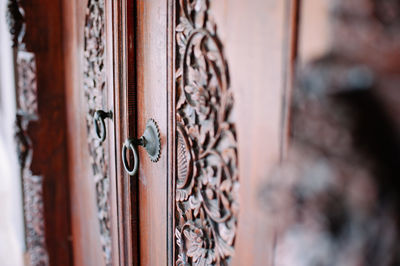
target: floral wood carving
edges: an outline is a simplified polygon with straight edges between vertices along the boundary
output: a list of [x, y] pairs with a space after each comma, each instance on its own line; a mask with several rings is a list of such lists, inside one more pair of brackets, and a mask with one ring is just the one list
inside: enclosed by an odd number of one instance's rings
[[29, 52], [19, 50], [17, 53], [16, 63], [17, 71], [17, 111], [16, 128], [17, 150], [20, 164], [22, 168], [23, 178], [24, 180], [24, 173], [28, 173], [32, 154], [31, 143], [28, 134], [28, 126], [31, 121], [38, 121], [37, 102], [36, 66], [34, 54]]
[[44, 214], [43, 191], [43, 176], [33, 175], [30, 169], [33, 154], [32, 145], [28, 132], [28, 127], [31, 121], [38, 121], [37, 103], [36, 66], [34, 53], [19, 50], [17, 53], [17, 100], [18, 108], [16, 126], [16, 135], [17, 149], [19, 160], [21, 167], [23, 191], [25, 233], [27, 252], [29, 260], [29, 265], [36, 266], [49, 265], [49, 259], [47, 251], [45, 233]]
[[18, 79], [17, 83], [18, 91], [17, 95], [18, 97], [18, 105], [19, 111], [26, 115], [33, 116], [37, 116], [37, 96], [36, 73], [36, 66], [34, 54], [29, 52], [23, 51], [19, 51], [17, 55], [17, 63]]
[[228, 68], [224, 56], [221, 43], [216, 32], [216, 27], [209, 10], [209, 0], [193, 0], [187, 1], [181, 0], [177, 2], [176, 49], [176, 71], [175, 75], [177, 92], [176, 117], [177, 121], [177, 138], [176, 142], [177, 164], [175, 197], [176, 201], [175, 221], [176, 265], [228, 265], [234, 252], [238, 210], [238, 191], [239, 185], [236, 136], [235, 127], [231, 113], [233, 105], [233, 96], [230, 90]]
[[7, 20], [16, 54], [16, 84], [17, 110], [15, 134], [15, 138], [17, 146], [17, 150], [21, 171], [23, 191], [23, 202], [25, 231], [26, 251], [28, 258], [28, 265], [37, 266], [44, 266], [49, 265], [49, 258], [46, 245], [44, 214], [43, 189], [43, 177], [39, 175], [34, 175], [30, 169], [33, 158], [33, 153], [32, 142], [29, 136], [29, 124], [39, 120], [37, 98], [36, 63], [35, 54], [26, 50], [25, 43], [23, 43], [23, 37], [25, 33], [24, 11], [20, 6], [17, 0], [8, 0]]
[[105, 97], [103, 97], [104, 89], [106, 85], [105, 78], [105, 25], [104, 0], [89, 0], [87, 6], [84, 33], [84, 92], [87, 103], [87, 109], [86, 120], [88, 139], [89, 152], [91, 159], [91, 166], [95, 184], [97, 211], [100, 228], [101, 243], [106, 265], [111, 265], [111, 244], [110, 221], [109, 186], [108, 168], [106, 154], [106, 149], [100, 142], [94, 132], [93, 116], [96, 110], [103, 109]]
[[44, 215], [43, 190], [43, 177], [41, 176], [33, 175], [30, 169], [33, 151], [32, 148], [31, 141], [28, 135], [28, 127], [30, 120], [22, 115], [17, 115], [16, 130], [16, 135], [17, 149], [21, 166], [23, 190], [24, 213], [26, 246], [29, 260], [28, 265], [37, 266], [44, 266], [49, 265], [49, 259], [46, 246]]
[[24, 28], [25, 26], [24, 21], [23, 12], [22, 8], [20, 8], [18, 0], [8, 0], [7, 7], [7, 12], [6, 17], [13, 43], [13, 47], [17, 47], [21, 42], [22, 37], [24, 33]]

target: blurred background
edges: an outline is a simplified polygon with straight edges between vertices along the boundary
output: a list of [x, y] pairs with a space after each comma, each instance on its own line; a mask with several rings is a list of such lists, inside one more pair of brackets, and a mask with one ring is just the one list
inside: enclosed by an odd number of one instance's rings
[[22, 202], [22, 187], [18, 161], [14, 136], [16, 109], [14, 69], [12, 43], [11, 38], [6, 20], [6, 15], [7, 0], [0, 0], [0, 31], [0, 119], [1, 123], [0, 130], [0, 265], [23, 265], [24, 251], [24, 232]]

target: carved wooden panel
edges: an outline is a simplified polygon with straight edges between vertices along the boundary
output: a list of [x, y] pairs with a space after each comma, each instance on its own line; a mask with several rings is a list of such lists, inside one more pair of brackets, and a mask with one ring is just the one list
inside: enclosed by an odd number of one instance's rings
[[228, 67], [223, 51], [223, 47], [217, 33], [217, 27], [210, 11], [210, 1], [194, 0], [189, 1], [179, 0], [176, 5], [176, 26], [175, 30], [176, 70], [175, 76], [177, 93], [176, 114], [177, 127], [176, 154], [177, 166], [175, 196], [176, 201], [175, 220], [176, 265], [225, 265], [229, 263], [234, 252], [238, 210], [238, 196], [239, 182], [235, 126], [231, 112], [234, 102], [232, 93], [230, 89]]
[[26, 162], [22, 172], [23, 178], [24, 211], [25, 217], [25, 225], [26, 241], [30, 265], [49, 265], [49, 258], [46, 245], [44, 215], [43, 188], [43, 176], [33, 175], [29, 168], [30, 164]]
[[7, 12], [6, 17], [13, 44], [11, 46], [15, 47], [23, 45], [21, 41], [21, 37], [23, 36], [24, 32], [25, 25], [24, 24], [24, 20], [22, 8], [19, 6], [19, 2], [16, 0], [9, 0], [7, 4]]
[[35, 57], [33, 53], [28, 52], [19, 50], [17, 54], [17, 73], [18, 77], [17, 84], [18, 110], [24, 114], [24, 115], [37, 116], [37, 95], [36, 72], [36, 66]]
[[49, 265], [49, 259], [46, 246], [44, 215], [43, 190], [43, 176], [33, 175], [30, 169], [33, 155], [32, 144], [28, 132], [28, 127], [31, 121], [38, 121], [37, 105], [36, 68], [34, 54], [26, 51], [17, 51], [17, 102], [18, 106], [16, 126], [16, 138], [18, 155], [21, 168], [23, 191], [25, 230], [26, 246], [30, 265]]
[[18, 156], [21, 169], [23, 192], [23, 203], [25, 230], [26, 251], [28, 256], [28, 265], [49, 265], [49, 258], [46, 244], [44, 216], [43, 187], [43, 177], [39, 175], [34, 175], [30, 169], [33, 155], [32, 143], [29, 134], [28, 128], [31, 122], [39, 120], [38, 114], [37, 97], [36, 65], [35, 54], [26, 50], [23, 40], [25, 32], [24, 13], [17, 0], [8, 0], [8, 7], [7, 18], [16, 56], [16, 83], [17, 111], [15, 135]]
[[111, 266], [111, 243], [110, 222], [109, 183], [108, 168], [106, 150], [105, 144], [101, 144], [94, 132], [93, 116], [96, 110], [103, 109], [106, 100], [104, 96], [106, 83], [105, 74], [105, 4], [104, 0], [89, 0], [87, 4], [84, 33], [84, 94], [87, 105], [86, 123], [87, 127], [89, 154], [91, 158], [91, 167], [95, 185], [96, 195], [97, 212], [100, 229], [101, 244], [106, 264]]

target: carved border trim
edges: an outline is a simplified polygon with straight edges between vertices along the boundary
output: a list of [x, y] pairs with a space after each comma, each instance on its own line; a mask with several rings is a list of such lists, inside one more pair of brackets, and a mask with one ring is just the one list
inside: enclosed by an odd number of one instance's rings
[[87, 104], [86, 124], [87, 128], [89, 154], [91, 158], [92, 172], [95, 184], [97, 212], [100, 230], [101, 245], [106, 265], [112, 265], [110, 219], [110, 204], [109, 200], [110, 188], [110, 182], [108, 172], [108, 168], [107, 147], [102, 145], [94, 133], [93, 117], [95, 112], [104, 108], [106, 99], [104, 96], [106, 84], [105, 71], [105, 0], [88, 0], [85, 22], [84, 35], [84, 94]]
[[224, 265], [229, 264], [234, 253], [234, 246], [236, 233], [238, 210], [238, 194], [239, 184], [236, 135], [235, 126], [231, 112], [234, 103], [232, 93], [230, 89], [228, 67], [224, 55], [222, 45], [217, 33], [217, 28], [210, 11], [210, 0], [177, 0], [176, 5], [175, 49], [176, 59], [175, 79], [176, 85], [176, 117], [177, 125], [176, 138], [176, 146], [175, 213], [175, 261], [177, 265]]
[[8, 0], [7, 20], [12, 38], [16, 56], [16, 81], [17, 111], [15, 135], [18, 156], [21, 169], [23, 192], [23, 201], [26, 249], [29, 261], [29, 265], [49, 265], [49, 258], [46, 245], [44, 214], [43, 187], [43, 176], [33, 175], [30, 169], [33, 155], [32, 143], [29, 134], [29, 123], [39, 120], [38, 113], [37, 97], [36, 66], [35, 54], [26, 50], [23, 40], [25, 33], [24, 11], [20, 6], [18, 0]]

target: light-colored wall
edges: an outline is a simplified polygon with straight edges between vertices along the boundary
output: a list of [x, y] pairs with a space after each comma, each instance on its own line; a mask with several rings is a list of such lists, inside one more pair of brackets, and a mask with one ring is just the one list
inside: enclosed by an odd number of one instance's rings
[[24, 239], [23, 213], [22, 206], [21, 177], [20, 177], [15, 145], [14, 138], [14, 127], [16, 106], [15, 105], [15, 96], [13, 62], [11, 43], [5, 16], [6, 12], [7, 0], [0, 0], [0, 265], [5, 266], [16, 266], [23, 265]]

